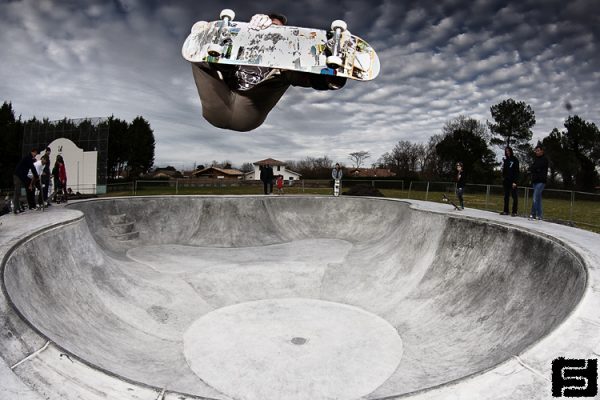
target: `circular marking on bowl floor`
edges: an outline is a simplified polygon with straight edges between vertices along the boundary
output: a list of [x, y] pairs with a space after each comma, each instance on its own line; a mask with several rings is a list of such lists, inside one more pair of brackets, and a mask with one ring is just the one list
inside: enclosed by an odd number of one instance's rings
[[206, 314], [193, 323], [184, 334], [184, 353], [191, 370], [205, 382], [232, 398], [243, 400], [288, 399], [286, 400], [354, 399], [367, 395], [376, 389], [390, 377], [396, 369], [402, 356], [402, 341], [395, 328], [382, 318], [356, 307], [338, 303], [310, 299], [291, 298], [287, 299], [272, 299], [248, 302], [222, 308]]

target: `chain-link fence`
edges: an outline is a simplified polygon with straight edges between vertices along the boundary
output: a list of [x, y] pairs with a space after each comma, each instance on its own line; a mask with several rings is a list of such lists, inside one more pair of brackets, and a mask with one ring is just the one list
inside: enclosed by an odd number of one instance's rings
[[[227, 195], [248, 194], [263, 194], [263, 182], [228, 179], [173, 179], [169, 180], [142, 180], [107, 184], [107, 196], [170, 195], [217, 194]], [[600, 233], [600, 194], [554, 189], [545, 189], [543, 193], [543, 207], [544, 219], [554, 222], [576, 226]], [[342, 180], [342, 193], [357, 185], [367, 185], [378, 189], [385, 197], [413, 199], [437, 202], [441, 202], [444, 194], [454, 201], [456, 184], [452, 182], [424, 181], [346, 179]], [[465, 207], [502, 213], [504, 200], [503, 187], [499, 185], [467, 184], [464, 195]], [[333, 191], [333, 181], [329, 179], [309, 180], [287, 181], [284, 187], [284, 194], [310, 194], [331, 195]], [[525, 218], [530, 214], [533, 190], [529, 187], [519, 187], [517, 191], [518, 195], [518, 215]], [[12, 189], [1, 191], [4, 195], [12, 193]], [[512, 197], [509, 201], [509, 211], [512, 212]]]

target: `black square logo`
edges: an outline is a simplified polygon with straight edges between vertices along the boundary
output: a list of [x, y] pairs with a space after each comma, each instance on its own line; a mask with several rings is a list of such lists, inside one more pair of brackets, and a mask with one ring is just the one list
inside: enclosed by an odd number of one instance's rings
[[598, 393], [598, 359], [567, 359], [560, 357], [552, 361], [552, 397], [595, 397]]

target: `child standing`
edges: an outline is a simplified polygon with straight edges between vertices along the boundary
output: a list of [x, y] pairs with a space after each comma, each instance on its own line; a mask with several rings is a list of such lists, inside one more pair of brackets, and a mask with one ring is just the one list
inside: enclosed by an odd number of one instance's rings
[[283, 177], [282, 175], [278, 175], [276, 181], [277, 193], [279, 194], [283, 194]]

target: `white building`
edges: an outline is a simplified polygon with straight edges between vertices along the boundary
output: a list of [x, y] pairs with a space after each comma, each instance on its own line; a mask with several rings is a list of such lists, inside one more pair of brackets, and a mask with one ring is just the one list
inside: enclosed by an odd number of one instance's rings
[[50, 143], [47, 147], [51, 148], [50, 161], [50, 170], [55, 164], [56, 156], [60, 154], [64, 159], [67, 178], [67, 188], [71, 188], [74, 193], [96, 194], [98, 159], [98, 151], [85, 151], [77, 146], [71, 140], [64, 138], [59, 138]]
[[273, 168], [273, 172], [274, 176], [281, 175], [283, 176], [284, 180], [289, 181], [301, 180], [301, 174], [287, 169], [286, 163], [270, 158], [264, 160], [253, 162], [254, 170], [246, 173], [244, 179], [247, 180], [260, 180], [260, 167], [268, 164]]

